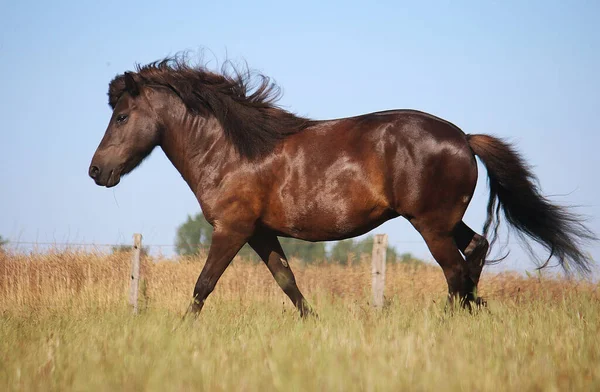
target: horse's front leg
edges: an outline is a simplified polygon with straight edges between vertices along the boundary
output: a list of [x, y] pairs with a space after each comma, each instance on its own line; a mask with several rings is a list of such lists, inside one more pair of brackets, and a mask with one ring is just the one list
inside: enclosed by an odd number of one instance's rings
[[186, 315], [190, 313], [197, 317], [200, 312], [208, 295], [213, 291], [217, 282], [236, 254], [247, 241], [252, 234], [250, 230], [240, 230], [239, 228], [227, 227], [217, 227], [214, 231], [211, 244], [206, 262], [196, 283], [193, 294], [193, 300]]
[[316, 315], [311, 309], [298, 287], [294, 276], [277, 236], [271, 233], [265, 232], [261, 232], [255, 234], [249, 241], [249, 245], [254, 249], [264, 262], [280, 287], [296, 307], [303, 318], [309, 315]]

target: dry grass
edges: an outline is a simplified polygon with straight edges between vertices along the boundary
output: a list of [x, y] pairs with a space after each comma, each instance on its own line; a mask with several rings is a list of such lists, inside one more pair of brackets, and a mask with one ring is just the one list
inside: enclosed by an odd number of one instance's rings
[[263, 265], [235, 260], [219, 282], [199, 321], [184, 324], [173, 331], [186, 307], [203, 262], [188, 260], [143, 261], [142, 266], [145, 292], [141, 315], [133, 316], [126, 304], [129, 272], [129, 254], [106, 255], [74, 252], [24, 256], [0, 254], [0, 390], [271, 390], [427, 390], [443, 388], [449, 390], [591, 390], [600, 388], [600, 293], [597, 285], [554, 279], [523, 278], [516, 275], [484, 275], [478, 291], [490, 301], [489, 310], [473, 314], [444, 311], [446, 285], [439, 267], [431, 266], [388, 265], [386, 280], [387, 307], [381, 312], [370, 308], [370, 266], [366, 263], [348, 266], [335, 264], [305, 265], [291, 260], [299, 286], [321, 317], [317, 320], [299, 321], [293, 308]]

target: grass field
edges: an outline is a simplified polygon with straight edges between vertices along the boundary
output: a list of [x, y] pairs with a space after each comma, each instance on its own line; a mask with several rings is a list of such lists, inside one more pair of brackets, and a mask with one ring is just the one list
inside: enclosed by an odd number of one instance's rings
[[445, 282], [438, 266], [387, 265], [386, 306], [380, 311], [370, 308], [370, 266], [365, 263], [354, 265], [304, 265], [291, 260], [301, 290], [319, 314], [319, 319], [299, 320], [296, 312], [263, 265], [236, 260], [225, 273], [198, 320], [179, 324], [203, 261], [144, 262], [142, 266], [144, 298], [140, 315], [134, 316], [126, 303], [130, 260], [127, 253], [107, 256], [84, 253], [60, 253], [28, 256], [0, 255], [0, 390], [151, 390], [204, 390], [209, 391], [250, 390], [418, 391], [425, 390], [533, 390], [537, 391], [600, 390], [600, 292], [596, 284], [504, 275], [483, 275], [479, 292], [488, 299], [489, 309], [471, 314], [461, 311], [445, 311]]

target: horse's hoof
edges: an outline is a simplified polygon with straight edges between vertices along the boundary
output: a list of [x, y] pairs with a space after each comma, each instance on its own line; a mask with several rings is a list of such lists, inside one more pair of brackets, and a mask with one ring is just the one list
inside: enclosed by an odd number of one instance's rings
[[475, 299], [475, 303], [478, 308], [481, 307], [487, 308], [487, 301], [482, 297], [478, 297]]
[[299, 312], [300, 316], [301, 319], [304, 320], [312, 319], [319, 320], [319, 316], [318, 315], [313, 309], [309, 308], [307, 309], [303, 309]]

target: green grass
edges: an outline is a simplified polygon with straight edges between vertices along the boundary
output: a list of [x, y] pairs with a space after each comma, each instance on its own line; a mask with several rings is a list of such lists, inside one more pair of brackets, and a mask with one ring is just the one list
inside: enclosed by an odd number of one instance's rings
[[62, 307], [37, 308], [25, 305], [4, 310], [0, 322], [0, 390], [13, 390], [147, 390], [152, 391], [175, 390], [276, 390], [392, 391], [450, 390], [557, 390], [600, 390], [600, 313], [597, 298], [586, 293], [559, 298], [516, 302], [509, 299], [491, 300], [488, 310], [474, 313], [444, 311], [444, 303], [419, 304], [396, 297], [381, 312], [371, 308], [363, 301], [338, 299], [317, 295], [311, 299], [319, 312], [319, 318], [302, 321], [284, 299], [233, 299], [217, 297], [208, 302], [199, 320], [180, 323], [180, 312], [154, 306], [135, 317], [124, 303], [94, 304], [93, 300], [73, 301]]

